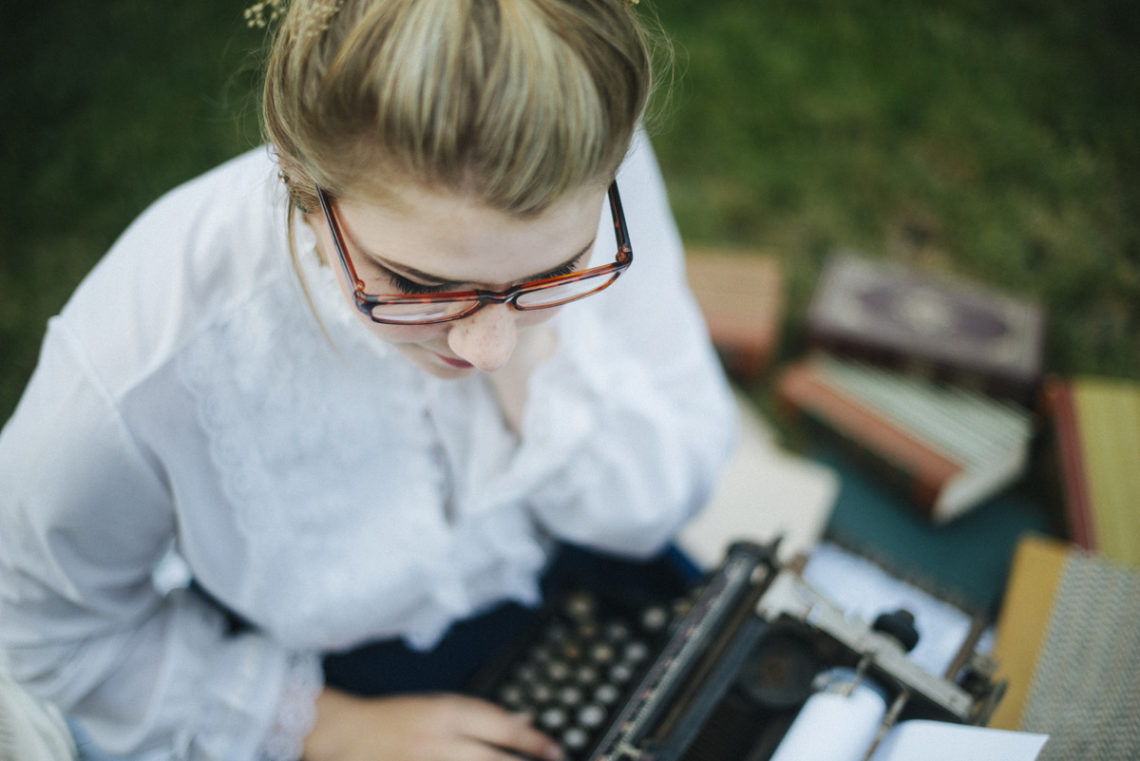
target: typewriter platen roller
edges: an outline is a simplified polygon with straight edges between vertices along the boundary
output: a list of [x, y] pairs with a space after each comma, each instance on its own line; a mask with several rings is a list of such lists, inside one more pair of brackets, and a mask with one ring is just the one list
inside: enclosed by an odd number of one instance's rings
[[570, 593], [553, 606], [543, 628], [513, 649], [511, 658], [480, 678], [473, 691], [517, 711], [531, 712], [536, 725], [560, 741], [574, 761], [775, 761], [795, 743], [797, 715], [803, 723], [813, 702], [823, 693], [849, 695], [880, 708], [879, 734], [896, 721], [913, 717], [968, 724], [984, 724], [1001, 696], [1002, 685], [992, 682], [992, 665], [984, 658], [967, 659], [953, 680], [927, 673], [905, 656], [916, 635], [906, 612], [889, 613], [870, 624], [849, 617], [805, 583], [795, 569], [777, 564], [775, 547], [741, 543], [730, 546], [722, 563], [687, 598], [630, 608], [587, 589]]

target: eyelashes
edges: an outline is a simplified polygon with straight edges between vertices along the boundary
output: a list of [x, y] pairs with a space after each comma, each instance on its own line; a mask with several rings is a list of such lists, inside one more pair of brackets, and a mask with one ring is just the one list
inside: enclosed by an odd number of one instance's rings
[[578, 265], [584, 254], [576, 259], [566, 263], [551, 271], [544, 274], [538, 280], [561, 276], [572, 273], [578, 269]]
[[449, 287], [442, 285], [429, 285], [420, 283], [409, 279], [389, 270], [381, 268], [381, 270], [397, 290], [406, 295], [421, 295], [448, 292]]
[[[378, 267], [385, 277], [389, 280], [396, 290], [405, 295], [426, 295], [449, 292], [456, 289], [450, 285], [430, 285], [418, 282], [407, 278], [386, 268]], [[540, 280], [569, 274], [575, 271], [582, 257], [561, 265], [555, 269], [545, 273], [535, 280]]]

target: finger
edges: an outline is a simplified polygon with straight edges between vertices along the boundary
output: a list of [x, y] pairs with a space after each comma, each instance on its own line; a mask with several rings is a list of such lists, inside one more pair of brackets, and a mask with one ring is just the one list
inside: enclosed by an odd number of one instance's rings
[[558, 761], [564, 757], [561, 747], [548, 736], [532, 727], [529, 718], [520, 714], [513, 714], [498, 706], [472, 698], [459, 698], [460, 702], [456, 703], [457, 717], [456, 731], [464, 735], [498, 747], [526, 754], [535, 758]]
[[440, 761], [518, 761], [525, 758], [533, 758], [521, 756], [516, 752], [494, 747], [474, 739], [461, 737], [454, 737], [438, 746], [439, 755], [432, 756]]

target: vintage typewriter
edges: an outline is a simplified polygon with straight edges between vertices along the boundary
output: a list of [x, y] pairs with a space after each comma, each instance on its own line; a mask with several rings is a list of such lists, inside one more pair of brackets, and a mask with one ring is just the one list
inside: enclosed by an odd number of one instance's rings
[[845, 672], [838, 689], [850, 691], [860, 684], [873, 685], [884, 706], [878, 736], [894, 722], [912, 717], [966, 724], [984, 724], [1000, 698], [1003, 686], [992, 681], [993, 663], [972, 653], [960, 661], [953, 680], [926, 673], [905, 656], [918, 637], [906, 611], [889, 612], [870, 624], [849, 617], [810, 588], [793, 568], [779, 565], [774, 547], [742, 543], [730, 546], [721, 565], [687, 595], [677, 600], [629, 603], [598, 590], [570, 590], [550, 602], [539, 626], [476, 679], [472, 691], [516, 711], [530, 713], [536, 726], [558, 739], [573, 761], [766, 761], [774, 758], [804, 706], [821, 691], [835, 689], [835, 673]]

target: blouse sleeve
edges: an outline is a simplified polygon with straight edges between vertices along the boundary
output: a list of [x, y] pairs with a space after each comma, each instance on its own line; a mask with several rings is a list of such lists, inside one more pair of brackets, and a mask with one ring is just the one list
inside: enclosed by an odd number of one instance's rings
[[[607, 551], [644, 556], [657, 551], [707, 499], [735, 438], [735, 414], [731, 394], [685, 279], [681, 241], [670, 212], [660, 172], [647, 139], [639, 134], [617, 178], [635, 259], [629, 270], [606, 292], [580, 304], [596, 310], [597, 319], [561, 320], [559, 350], [532, 378], [523, 425], [524, 457], [561, 464], [545, 473], [531, 495], [538, 521], [558, 537]], [[572, 317], [573, 304], [561, 316]]]
[[[92, 739], [110, 753], [133, 758], [219, 759], [296, 758], [312, 704], [311, 685], [321, 678], [315, 656], [294, 655], [257, 633], [230, 635], [219, 612], [189, 588], [161, 594], [151, 574], [175, 533], [174, 514], [162, 472], [132, 440], [112, 403], [57, 320], [49, 328], [37, 370], [18, 408], [0, 435], [0, 645], [7, 653], [12, 674], [38, 696], [52, 701], [80, 722]], [[281, 733], [281, 722], [293, 724], [294, 734]], [[290, 705], [301, 706], [301, 715], [290, 715]]]

